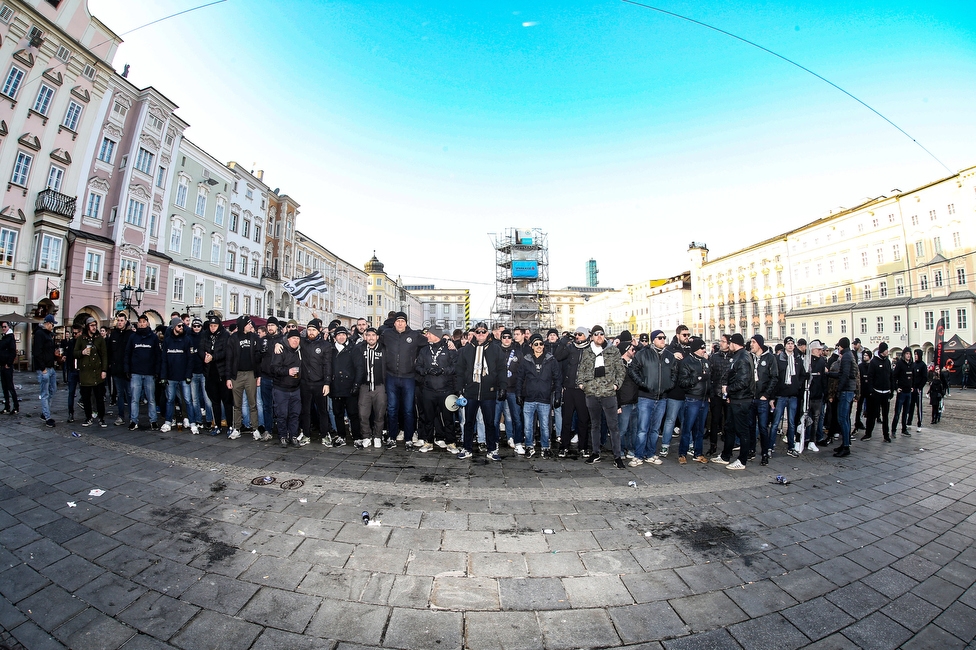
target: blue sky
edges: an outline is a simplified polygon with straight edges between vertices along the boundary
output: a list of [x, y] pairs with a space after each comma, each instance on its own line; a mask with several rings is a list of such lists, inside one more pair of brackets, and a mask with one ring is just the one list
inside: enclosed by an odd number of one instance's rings
[[[604, 286], [686, 271], [688, 241], [706, 241], [714, 257], [898, 187], [905, 190], [948, 174], [906, 137], [851, 99], [791, 65], [719, 33], [618, 0], [579, 2], [323, 2], [231, 0], [128, 34], [114, 63], [132, 65], [130, 81], [154, 86], [182, 107], [178, 113], [192, 125], [186, 134], [218, 158], [266, 170], [266, 181], [302, 203], [300, 227], [349, 261], [362, 265], [375, 249], [389, 271], [409, 281], [449, 286], [475, 282], [474, 314], [487, 315], [492, 299], [493, 255], [487, 233], [511, 226], [541, 227], [549, 233], [551, 287], [583, 283], [586, 259], [597, 258]], [[976, 163], [976, 5], [972, 3], [850, 2], [656, 5], [736, 33], [803, 64], [859, 97], [914, 136], [954, 171]], [[195, 4], [182, 0], [88, 0], [91, 12], [119, 33]]]

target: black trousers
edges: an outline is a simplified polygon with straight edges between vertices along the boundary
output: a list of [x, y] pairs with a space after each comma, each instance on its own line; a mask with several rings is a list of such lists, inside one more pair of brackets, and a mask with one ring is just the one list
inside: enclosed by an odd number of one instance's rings
[[710, 398], [709, 411], [708, 415], [709, 419], [709, 424], [708, 428], [710, 447], [716, 447], [720, 433], [724, 433], [726, 427], [727, 411], [727, 403], [721, 396], [713, 395]]
[[424, 442], [432, 443], [436, 440], [443, 440], [448, 444], [456, 444], [456, 439], [454, 423], [454, 414], [448, 410], [445, 404], [445, 399], [451, 393], [445, 392], [438, 392], [428, 389], [424, 389], [421, 395], [420, 405], [423, 416], [418, 429]]
[[300, 388], [302, 406], [301, 415], [301, 426], [305, 436], [311, 437], [312, 425], [312, 416], [311, 412], [314, 404], [317, 413], [319, 433], [323, 436], [329, 435], [330, 426], [329, 421], [327, 397], [322, 394], [323, 384], [302, 382]]
[[[218, 427], [222, 420], [226, 420], [228, 426], [233, 426], [233, 410], [234, 406], [233, 391], [227, 388], [225, 382], [221, 381], [217, 372], [208, 372], [205, 381], [205, 388], [207, 395], [211, 402], [214, 421]], [[221, 414], [221, 407], [223, 407], [223, 414]]]
[[346, 438], [349, 432], [345, 422], [345, 417], [348, 413], [353, 438], [358, 440], [361, 436], [361, 425], [358, 406], [358, 395], [346, 397], [330, 397], [337, 430], [340, 437]]
[[729, 407], [729, 416], [725, 432], [722, 455], [723, 460], [731, 461], [736, 438], [739, 437], [740, 447], [738, 459], [744, 466], [747, 462], [750, 451], [749, 440], [755, 437], [751, 411], [753, 400], [747, 399], [743, 400], [731, 400]]
[[18, 409], [18, 397], [14, 386], [13, 373], [13, 366], [7, 366], [5, 367], [0, 367], [0, 383], [3, 388], [5, 408], [12, 410]]
[[890, 393], [886, 394], [879, 393], [872, 391], [867, 398], [867, 406], [866, 410], [867, 414], [866, 435], [872, 435], [876, 423], [880, 416], [882, 424], [882, 432], [885, 439], [889, 438], [889, 425]]
[[95, 401], [95, 410], [99, 420], [104, 420], [105, 414], [105, 383], [100, 383], [94, 386], [81, 386], [81, 397], [86, 419], [91, 419], [93, 416], [93, 406], [92, 402], [93, 396]]
[[562, 417], [562, 428], [559, 448], [569, 450], [573, 436], [572, 429], [572, 422], [573, 414], [577, 414], [578, 426], [578, 450], [585, 450], [589, 448], [590, 432], [590, 419], [584, 392], [576, 386], [567, 386], [563, 392]]

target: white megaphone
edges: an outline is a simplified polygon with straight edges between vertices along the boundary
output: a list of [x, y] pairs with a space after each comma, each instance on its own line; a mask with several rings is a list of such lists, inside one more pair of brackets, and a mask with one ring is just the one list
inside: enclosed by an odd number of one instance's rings
[[445, 397], [445, 405], [448, 410], [454, 412], [467, 404], [467, 400], [462, 396], [457, 396], [452, 394]]

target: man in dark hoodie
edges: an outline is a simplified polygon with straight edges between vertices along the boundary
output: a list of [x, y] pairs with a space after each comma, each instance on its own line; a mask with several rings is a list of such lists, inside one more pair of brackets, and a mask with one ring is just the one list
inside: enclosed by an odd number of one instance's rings
[[[729, 348], [732, 354], [728, 370], [722, 385], [722, 393], [729, 401], [729, 420], [724, 432], [723, 449], [720, 455], [712, 458], [711, 462], [723, 464], [730, 470], [745, 470], [749, 457], [749, 448], [748, 439], [754, 436], [754, 426], [751, 413], [755, 393], [756, 379], [755, 356], [745, 348], [745, 342], [741, 333], [734, 333], [729, 338]], [[737, 437], [739, 441], [739, 456], [735, 461], [731, 460]]]
[[115, 421], [115, 426], [124, 426], [129, 419], [128, 410], [131, 400], [129, 381], [125, 378], [124, 365], [124, 357], [128, 342], [132, 332], [127, 313], [120, 310], [116, 315], [115, 325], [109, 334], [106, 341], [109, 359], [109, 374], [111, 378], [117, 410], [117, 417]]
[[311, 411], [314, 404], [318, 419], [322, 445], [328, 447], [345, 445], [345, 441], [337, 436], [334, 441], [330, 432], [327, 397], [330, 392], [332, 377], [332, 354], [328, 348], [331, 344], [322, 334], [322, 321], [316, 318], [308, 322], [306, 329], [306, 336], [301, 341], [301, 402], [302, 406], [301, 417], [301, 426], [305, 436], [311, 436]]
[[0, 337], [0, 381], [3, 387], [5, 406], [2, 413], [7, 414], [19, 410], [17, 395], [13, 380], [13, 366], [16, 356], [16, 343], [13, 331], [8, 322], [4, 321], [0, 323], [1, 332]]
[[49, 313], [35, 330], [32, 345], [32, 360], [40, 388], [41, 414], [46, 426], [53, 429], [55, 422], [51, 416], [50, 401], [56, 393], [55, 351], [56, 347], [52, 332], [57, 319]]
[[[496, 426], [504, 418], [507, 435], [510, 447], [517, 449], [520, 445], [524, 446], [524, 435], [521, 411], [516, 401], [515, 382], [519, 362], [524, 355], [521, 345], [516, 342], [514, 333], [511, 329], [505, 328], [501, 331], [499, 345], [507, 364], [507, 393], [506, 400], [499, 400], [496, 407], [495, 418]], [[521, 332], [520, 327], [515, 330]]]
[[922, 350], [914, 350], [914, 361], [912, 365], [912, 393], [908, 426], [911, 427], [913, 416], [917, 416], [916, 432], [920, 432], [922, 428], [922, 413], [923, 393], [927, 383], [928, 369], [923, 359]]
[[221, 433], [221, 426], [231, 427], [233, 420], [233, 392], [225, 386], [228, 378], [225, 374], [226, 368], [226, 359], [229, 336], [218, 315], [211, 312], [207, 317], [206, 325], [200, 341], [198, 354], [202, 357], [205, 365], [206, 391], [213, 407], [213, 419], [210, 435], [215, 436]]
[[[257, 390], [260, 383], [260, 340], [254, 330], [253, 323], [248, 315], [240, 315], [237, 320], [237, 330], [228, 338], [225, 365], [226, 386], [233, 393], [234, 409], [233, 422], [228, 436], [231, 440], [239, 438], [243, 429], [242, 416], [243, 398], [246, 391], [249, 409], [249, 421], [253, 425], [258, 423], [257, 404]], [[255, 440], [270, 440], [270, 434], [263, 437], [264, 431], [253, 430]]]
[[[358, 375], [356, 357], [358, 350], [349, 341], [348, 329], [341, 325], [336, 325], [331, 342], [332, 366], [332, 376], [329, 397], [335, 419], [338, 439], [345, 441], [351, 428], [352, 437], [358, 448], [363, 448], [358, 407], [358, 394], [361, 381]], [[347, 413], [350, 424], [347, 430], [346, 421]], [[334, 446], [341, 446], [333, 439]]]
[[[542, 459], [551, 459], [549, 416], [555, 396], [561, 392], [563, 376], [561, 368], [553, 355], [547, 351], [545, 342], [538, 333], [530, 336], [529, 343], [531, 350], [529, 354], [524, 355], [518, 366], [515, 389], [518, 403], [523, 409], [523, 420], [526, 442], [523, 452], [530, 458], [535, 455], [534, 435], [535, 419], [539, 422]], [[516, 453], [521, 453], [517, 446]]]
[[685, 404], [682, 414], [682, 426], [679, 444], [678, 464], [686, 464], [689, 451], [695, 461], [702, 463], [709, 462], [703, 452], [703, 444], [704, 426], [709, 406], [709, 395], [711, 391], [711, 376], [705, 343], [699, 336], [690, 339], [689, 352], [679, 364], [679, 383], [685, 391]]
[[577, 414], [578, 430], [577, 448], [586, 459], [590, 454], [589, 438], [590, 434], [590, 424], [585, 393], [579, 388], [577, 380], [579, 365], [584, 352], [589, 346], [589, 329], [580, 325], [575, 331], [573, 340], [562, 343], [555, 351], [555, 357], [563, 369], [562, 420], [563, 424], [560, 436], [559, 458], [569, 457], [572, 438], [572, 427], [573, 415]]
[[890, 443], [894, 433], [889, 434], [889, 415], [890, 401], [892, 394], [892, 370], [890, 361], [888, 357], [888, 344], [881, 341], [877, 353], [869, 363], [867, 382], [867, 420], [865, 434], [860, 440], [867, 440], [871, 438], [877, 421], [880, 416], [882, 424], [882, 430], [884, 441]]
[[266, 322], [266, 335], [260, 339], [261, 343], [260, 357], [261, 383], [259, 389], [263, 414], [263, 421], [266, 432], [272, 432], [276, 418], [273, 400], [275, 378], [271, 373], [271, 365], [276, 345], [285, 342], [282, 334], [279, 330], [279, 321], [272, 315]]
[[175, 411], [174, 407], [178, 394], [181, 399], [184, 418], [189, 420], [191, 433], [195, 435], [199, 433], [199, 410], [193, 413], [191, 396], [192, 368], [190, 360], [191, 341], [185, 331], [185, 325], [181, 318], [175, 317], [171, 320], [170, 327], [161, 345], [161, 356], [160, 377], [166, 388], [165, 422], [160, 430], [166, 432], [171, 430]]
[[500, 460], [497, 445], [498, 441], [497, 428], [493, 418], [497, 400], [506, 398], [507, 381], [505, 360], [498, 345], [491, 341], [487, 325], [481, 321], [475, 328], [475, 341], [462, 349], [456, 369], [459, 387], [468, 402], [465, 408], [465, 419], [463, 437], [464, 449], [458, 453], [458, 459], [463, 460], [473, 457], [473, 444], [477, 413], [480, 409], [484, 421], [488, 460], [496, 461]]
[[[662, 431], [662, 440], [660, 457], [664, 459], [668, 455], [672, 437], [675, 432], [676, 425], [681, 425], [680, 417], [685, 406], [685, 392], [683, 387], [677, 382], [667, 394], [667, 404]], [[689, 345], [691, 333], [688, 327], [682, 324], [676, 328], [675, 335], [668, 346], [677, 362], [681, 362], [683, 358], [691, 354]]]
[[71, 423], [75, 422], [74, 413], [74, 408], [79, 386], [80, 377], [74, 353], [74, 346], [77, 338], [81, 335], [82, 325], [76, 321], [70, 328], [70, 336], [66, 336], [60, 343], [60, 351], [64, 366], [65, 379], [68, 395], [68, 417], [66, 422]]
[[901, 420], [901, 434], [910, 437], [908, 429], [911, 412], [910, 408], [912, 392], [912, 351], [906, 348], [895, 363], [893, 371], [893, 379], [896, 401], [891, 430], [893, 435], [898, 427], [899, 417]]
[[[756, 379], [750, 416], [757, 431], [762, 454], [761, 465], [767, 465], [772, 447], [772, 433], [769, 426], [770, 410], [774, 406], [779, 382], [778, 362], [773, 354], [772, 349], [764, 345], [764, 338], [759, 334], [755, 334], [750, 340], [751, 352], [753, 356]], [[750, 433], [741, 443], [749, 448], [748, 459], [755, 458], [756, 436]]]
[[837, 419], [842, 438], [842, 444], [835, 449], [834, 457], [846, 457], [850, 455], [851, 417], [851, 409], [859, 380], [859, 373], [854, 356], [850, 348], [851, 344], [848, 337], [842, 337], [837, 343], [839, 362], [835, 371], [832, 364], [827, 377], [838, 380], [837, 393]]
[[301, 377], [302, 359], [300, 350], [301, 336], [297, 329], [289, 330], [280, 347], [272, 346], [268, 355], [271, 359], [269, 367], [270, 376], [274, 378], [274, 394], [273, 399], [280, 443], [283, 448], [290, 444], [297, 447], [306, 445], [310, 442], [307, 436], [298, 437], [300, 418], [302, 410], [301, 391]]
[[418, 432], [419, 451], [425, 453], [433, 450], [435, 444], [453, 454], [457, 454], [453, 414], [447, 409], [445, 401], [448, 395], [456, 390], [456, 378], [455, 374], [458, 352], [450, 349], [441, 329], [435, 326], [430, 326], [426, 335], [427, 345], [421, 349], [418, 355], [415, 368], [422, 384], [421, 407], [424, 411], [423, 426]]
[[148, 414], [151, 429], [157, 429], [157, 411], [155, 397], [155, 382], [160, 373], [161, 361], [161, 351], [159, 339], [150, 327], [148, 316], [144, 313], [138, 317], [136, 332], [129, 338], [123, 359], [124, 372], [130, 383], [129, 431], [138, 430], [138, 424], [141, 398], [146, 397], [148, 405]]

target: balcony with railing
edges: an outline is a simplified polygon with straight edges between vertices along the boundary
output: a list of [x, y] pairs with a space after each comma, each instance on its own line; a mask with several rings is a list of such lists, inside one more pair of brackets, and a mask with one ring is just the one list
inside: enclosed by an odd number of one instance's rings
[[71, 221], [74, 217], [76, 206], [76, 197], [65, 195], [50, 189], [46, 189], [38, 194], [35, 203], [35, 214], [39, 214], [45, 212], [52, 213], [64, 217]]
[[280, 280], [280, 273], [278, 269], [271, 267], [263, 267], [261, 274], [261, 278], [264, 279]]

